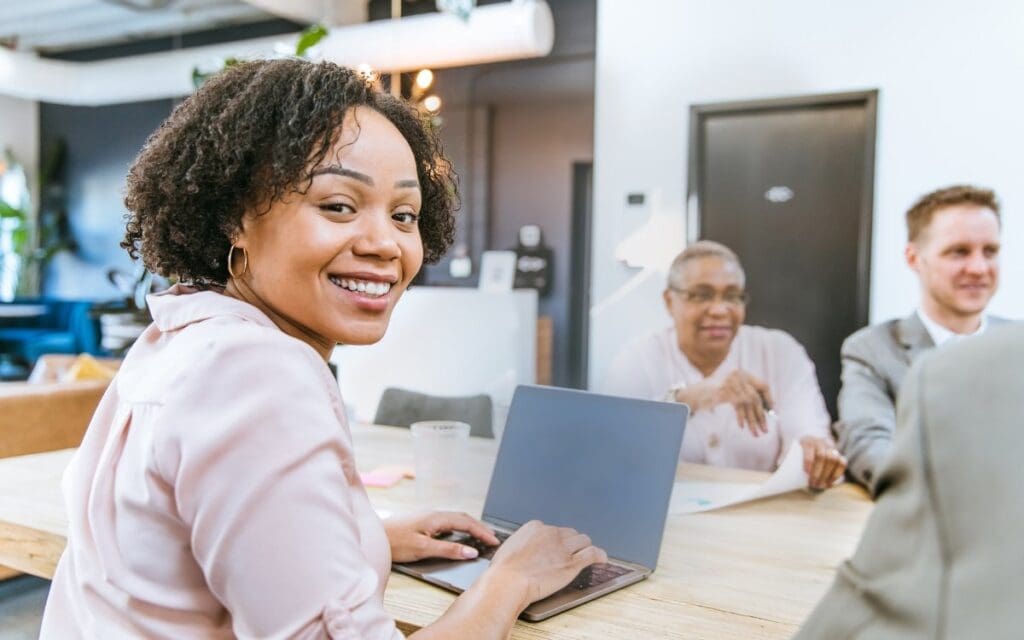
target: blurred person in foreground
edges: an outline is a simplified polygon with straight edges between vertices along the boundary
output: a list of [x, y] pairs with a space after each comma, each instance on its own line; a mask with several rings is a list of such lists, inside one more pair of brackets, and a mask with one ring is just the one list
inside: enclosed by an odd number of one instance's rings
[[673, 324], [629, 343], [614, 360], [605, 383], [605, 392], [618, 395], [686, 403], [692, 411], [684, 436], [680, 461], [773, 472], [794, 443], [801, 447], [810, 488], [823, 489], [832, 486], [842, 475], [846, 465], [829, 434], [830, 421], [813, 366], [803, 347], [784, 331], [744, 325], [746, 305], [745, 274], [737, 254], [722, 244], [704, 240], [690, 245], [673, 260], [663, 298]]
[[908, 369], [918, 356], [928, 350], [984, 333], [990, 325], [997, 325], [1005, 321], [985, 314], [985, 309], [999, 284], [1000, 220], [999, 205], [993, 191], [969, 186], [952, 186], [923, 195], [908, 211], [906, 217], [908, 240], [905, 250], [906, 262], [919, 278], [921, 299], [919, 308], [908, 317], [890, 320], [861, 329], [845, 340], [841, 350], [842, 382], [838, 400], [839, 419], [835, 426], [840, 450], [849, 461], [849, 475], [874, 493], [877, 469], [891, 450], [896, 420], [895, 402]]
[[983, 336], [922, 354], [907, 375], [898, 398], [897, 426], [892, 455], [881, 464], [876, 482], [877, 501], [854, 556], [839, 567], [833, 584], [796, 636], [800, 640], [864, 639], [1019, 638], [1024, 627], [1024, 610], [1020, 607], [1021, 541], [1024, 537], [1024, 486], [1012, 471], [1024, 456], [1024, 434], [1019, 425], [1024, 411], [1024, 384], [1019, 369], [1024, 357], [1024, 324], [1016, 323], [995, 328]]
[[[391, 563], [428, 557], [473, 558], [477, 550], [434, 538], [443, 531], [460, 530], [496, 544], [492, 530], [463, 513], [430, 513], [380, 521], [360, 481], [339, 388], [325, 363], [336, 344], [370, 344], [383, 337], [393, 309], [424, 261], [437, 261], [453, 240], [454, 177], [434, 135], [411, 106], [374, 89], [349, 68], [292, 59], [243, 63], [224, 71], [183, 102], [150, 138], [128, 175], [126, 202], [129, 213], [125, 247], [155, 272], [185, 282], [149, 299], [154, 322], [136, 342], [103, 400], [63, 481], [69, 521], [68, 545], [57, 568], [43, 620], [42, 638], [401, 638], [382, 601]], [[418, 638], [505, 638], [524, 607], [568, 584], [583, 568], [606, 558], [583, 534], [530, 521], [499, 549], [486, 573], [435, 622], [413, 635]]]

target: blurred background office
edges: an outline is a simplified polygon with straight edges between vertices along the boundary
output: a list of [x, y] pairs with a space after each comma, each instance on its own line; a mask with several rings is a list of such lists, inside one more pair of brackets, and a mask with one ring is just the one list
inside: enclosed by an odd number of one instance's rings
[[[545, 55], [479, 64], [470, 56], [433, 69], [432, 81], [422, 90], [415, 60], [402, 73], [403, 94], [430, 102], [461, 183], [464, 210], [452, 255], [422, 274], [421, 285], [475, 288], [484, 251], [516, 248], [520, 227], [537, 224], [550, 251], [550, 290], [538, 297], [540, 382], [585, 387], [602, 377], [623, 333], [635, 334], [667, 321], [647, 290], [661, 285], [653, 275], [689, 240], [706, 237], [734, 246], [750, 264], [751, 322], [785, 328], [809, 348], [830, 410], [834, 408], [838, 343], [856, 327], [912, 309], [913, 276], [902, 264], [900, 215], [916, 196], [942, 183], [975, 182], [995, 188], [1011, 213], [1020, 188], [1011, 178], [1021, 166], [1010, 147], [989, 141], [1019, 139], [1021, 90], [1011, 81], [1024, 57], [1010, 26], [1019, 6], [992, 0], [967, 7], [955, 2], [824, 6], [810, 1], [789, 3], [560, 0], [541, 4], [549, 15], [552, 45]], [[0, 16], [0, 39], [20, 63], [69, 62], [92, 65], [90, 75], [68, 76], [58, 96], [37, 72], [35, 96], [25, 67], [0, 85], [0, 140], [26, 172], [36, 257], [22, 267], [20, 298], [42, 298], [46, 313], [35, 322], [73, 335], [54, 349], [104, 352], [98, 319], [149, 285], [119, 247], [124, 209], [120, 199], [126, 167], [152, 129], [188, 91], [153, 99], [147, 87], [118, 82], [117, 62], [146, 60], [145, 54], [204, 51], [188, 64], [209, 69], [217, 57], [202, 48], [219, 43], [222, 56], [236, 43], [255, 39], [282, 44], [312, 23], [335, 20], [333, 34], [402, 16], [407, 22], [447, 9], [468, 12], [527, 2], [436, 2], [432, 0], [285, 3], [214, 0], [53, 0], [5, 5]], [[993, 303], [992, 313], [1019, 317], [1022, 297], [1013, 295], [1024, 265], [1013, 245], [1018, 219], [1010, 213], [1005, 221], [1004, 288]], [[69, 318], [48, 306], [54, 301], [85, 300], [113, 307], [93, 312], [94, 336], [71, 330]], [[9, 362], [8, 377], [26, 374], [37, 351], [25, 348]], [[648, 250], [629, 252], [630, 235]], [[948, 43], [968, 40], [970, 55]], [[150, 70], [155, 78], [163, 68], [153, 57]], [[7, 315], [40, 311], [22, 307]]]
[[[670, 259], [695, 239], [717, 240], [741, 254], [747, 269], [748, 323], [785, 330], [806, 347], [834, 418], [841, 340], [861, 326], [910, 313], [918, 304], [916, 280], [903, 260], [904, 212], [920, 195], [942, 185], [974, 182], [996, 190], [1003, 206], [1002, 286], [989, 307], [994, 316], [1024, 318], [1023, 163], [1015, 142], [1024, 139], [1024, 49], [1020, 37], [1024, 6], [1012, 0], [826, 3], [810, 0], [181, 0], [36, 0], [0, 3], [0, 378], [0, 456], [74, 446], [119, 359], [148, 320], [144, 295], [167, 285], [131, 262], [119, 245], [124, 229], [123, 187], [127, 169], [150, 133], [201, 80], [236, 56], [296, 54], [363, 67], [369, 78], [414, 101], [438, 128], [459, 178], [462, 201], [455, 246], [442, 262], [425, 269], [393, 320], [404, 327], [377, 346], [338, 348], [332, 360], [354, 418], [372, 420], [385, 389], [395, 387], [435, 396], [490, 397], [494, 434], [500, 437], [503, 411], [516, 383], [596, 388], [624, 341], [670, 323], [660, 298]], [[397, 366], [371, 373], [362, 365], [383, 353]]]

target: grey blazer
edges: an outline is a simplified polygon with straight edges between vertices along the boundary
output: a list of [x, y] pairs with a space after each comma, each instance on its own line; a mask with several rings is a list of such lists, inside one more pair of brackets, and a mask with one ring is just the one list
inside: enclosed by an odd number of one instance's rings
[[1020, 638], [1024, 627], [1024, 609], [1020, 602], [1021, 577], [1024, 570], [1024, 485], [1017, 474], [1024, 455], [1024, 371], [1024, 323], [1014, 323], [990, 329], [985, 335], [924, 354], [907, 375], [898, 403], [898, 426], [892, 455], [880, 467], [876, 482], [878, 500], [853, 558], [839, 567], [834, 583], [795, 637], [801, 640], [965, 638], [991, 639]]
[[[920, 354], [934, 347], [934, 343], [916, 312], [905, 318], [891, 320], [863, 328], [844, 340], [841, 351], [842, 371], [838, 407], [839, 419], [833, 427], [840, 450], [848, 461], [848, 476], [867, 487], [873, 495], [877, 493], [874, 481], [877, 470], [890, 451], [896, 422], [895, 401], [910, 366]], [[988, 317], [987, 321], [992, 327], [1006, 322], [1002, 318]]]

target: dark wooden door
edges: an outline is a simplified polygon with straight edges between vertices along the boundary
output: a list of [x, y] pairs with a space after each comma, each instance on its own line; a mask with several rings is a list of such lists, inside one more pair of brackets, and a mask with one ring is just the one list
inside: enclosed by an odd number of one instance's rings
[[569, 361], [567, 387], [586, 389], [588, 384], [588, 355], [590, 296], [590, 266], [591, 256], [590, 245], [592, 210], [592, 184], [593, 164], [589, 162], [575, 162], [572, 168], [573, 181], [572, 209], [571, 261], [570, 278]]
[[746, 323], [782, 329], [790, 333], [805, 347], [815, 364], [821, 388], [833, 417], [840, 375], [839, 349], [844, 338], [868, 321], [870, 240], [872, 209], [876, 91], [859, 93], [697, 106], [691, 109], [689, 198], [690, 236], [720, 241], [737, 252], [744, 264], [751, 298]]

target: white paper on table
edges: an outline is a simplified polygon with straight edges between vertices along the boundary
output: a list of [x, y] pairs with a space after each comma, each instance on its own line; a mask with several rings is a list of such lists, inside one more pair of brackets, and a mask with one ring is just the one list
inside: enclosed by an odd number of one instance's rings
[[792, 445], [778, 468], [770, 477], [760, 484], [695, 481], [681, 481], [675, 483], [669, 507], [669, 514], [685, 514], [702, 512], [785, 493], [807, 487], [808, 477], [803, 467], [803, 449], [798, 442]]

